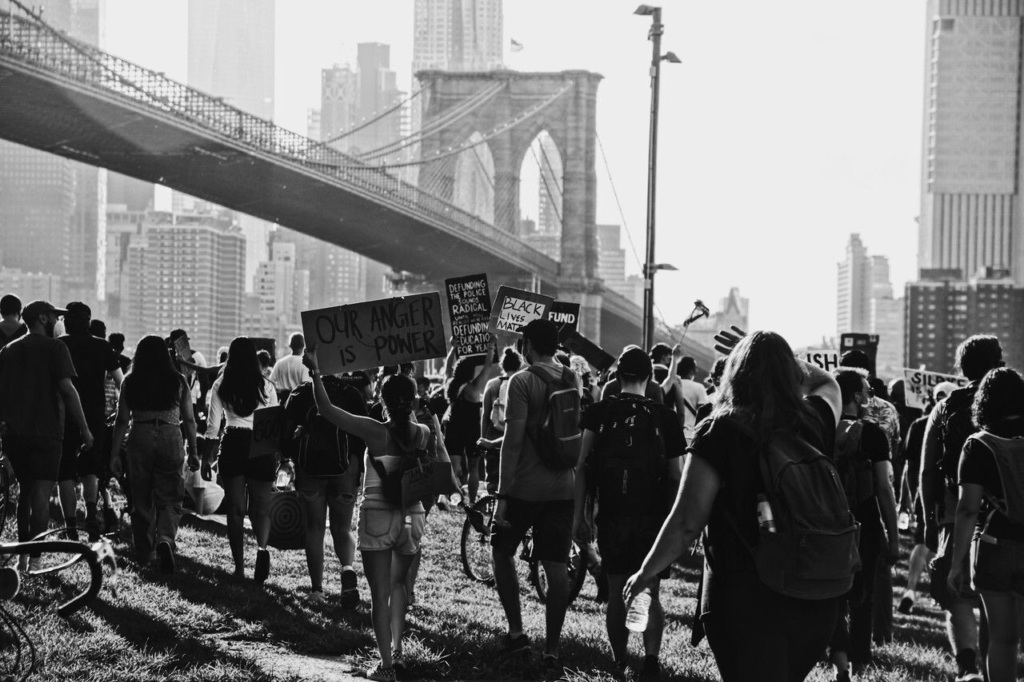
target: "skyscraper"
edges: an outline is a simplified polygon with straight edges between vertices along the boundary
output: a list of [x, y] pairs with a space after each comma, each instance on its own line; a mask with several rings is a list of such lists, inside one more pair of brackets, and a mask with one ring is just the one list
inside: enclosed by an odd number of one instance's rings
[[[269, 121], [274, 114], [275, 68], [275, 0], [188, 0], [188, 83], [191, 87], [222, 98], [227, 104]], [[271, 223], [239, 213], [237, 220], [246, 239], [245, 286], [251, 287], [258, 264], [267, 260], [267, 241]]]
[[872, 262], [861, 240], [860, 234], [851, 234], [846, 249], [846, 259], [838, 264], [837, 291], [837, 334], [852, 332], [865, 332], [868, 328], [872, 287]]
[[461, 71], [485, 71], [502, 67], [504, 55], [503, 18], [502, 0], [415, 0], [414, 13], [414, 41], [413, 72], [426, 69]]
[[1008, 269], [1017, 285], [1024, 284], [1024, 242], [1020, 188], [1021, 159], [1022, 23], [1024, 4], [1021, 0], [928, 0], [921, 208], [918, 257], [920, 269], [959, 269], [964, 277], [972, 277], [982, 267]]

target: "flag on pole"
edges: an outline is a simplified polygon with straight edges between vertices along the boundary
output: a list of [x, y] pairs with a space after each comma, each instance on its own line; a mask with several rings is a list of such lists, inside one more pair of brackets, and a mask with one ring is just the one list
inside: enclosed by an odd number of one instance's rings
[[519, 52], [523, 50], [523, 45], [516, 40], [511, 38], [511, 52]]

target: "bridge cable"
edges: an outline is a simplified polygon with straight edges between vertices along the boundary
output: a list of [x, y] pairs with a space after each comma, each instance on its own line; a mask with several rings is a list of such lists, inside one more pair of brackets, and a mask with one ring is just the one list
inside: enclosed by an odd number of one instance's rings
[[321, 140], [325, 144], [331, 144], [341, 140], [354, 134], [379, 121], [393, 112], [407, 104], [420, 95], [423, 89], [419, 88], [415, 93], [379, 114], [371, 114], [371, 118], [353, 128], [348, 129], [333, 137], [326, 140]]
[[[546, 176], [543, 170], [543, 165], [540, 161], [532, 143], [529, 148], [532, 155], [537, 163], [540, 170], [540, 178], [545, 191], [559, 224], [559, 229], [562, 229], [563, 222], [559, 206], [556, 203], [553, 196]], [[541, 217], [538, 213], [538, 228]], [[541, 146], [543, 152], [543, 145], [538, 143], [538, 146]], [[553, 176], [553, 168], [552, 173]]]

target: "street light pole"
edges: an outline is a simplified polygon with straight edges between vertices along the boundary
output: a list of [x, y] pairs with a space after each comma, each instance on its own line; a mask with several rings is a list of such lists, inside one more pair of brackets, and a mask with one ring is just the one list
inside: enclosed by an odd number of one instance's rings
[[663, 27], [661, 20], [661, 8], [642, 5], [636, 10], [636, 14], [649, 15], [653, 18], [648, 38], [652, 41], [652, 58], [650, 67], [651, 91], [648, 174], [646, 235], [647, 241], [646, 255], [643, 271], [644, 290], [643, 307], [643, 348], [648, 351], [654, 343], [654, 295], [655, 229], [657, 134], [659, 99], [659, 83], [661, 55], [660, 46]]

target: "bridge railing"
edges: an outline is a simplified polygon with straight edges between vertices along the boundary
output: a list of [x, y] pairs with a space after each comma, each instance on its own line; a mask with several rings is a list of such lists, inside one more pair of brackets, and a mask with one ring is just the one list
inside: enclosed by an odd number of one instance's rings
[[255, 151], [299, 164], [309, 171], [315, 172], [368, 193], [418, 214], [459, 228], [463, 237], [484, 236], [494, 246], [512, 253], [528, 253], [530, 261], [557, 268], [553, 260], [518, 239], [445, 200], [342, 152], [229, 105], [222, 99], [198, 91], [156, 72], [75, 40], [26, 16], [0, 9], [0, 54], [101, 90], [159, 110], [244, 145]]

